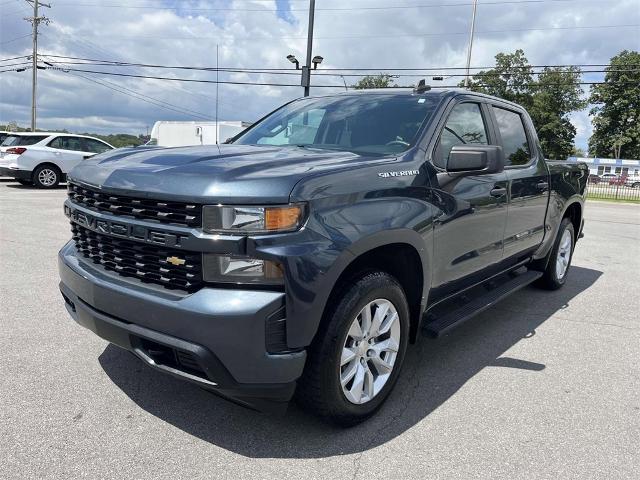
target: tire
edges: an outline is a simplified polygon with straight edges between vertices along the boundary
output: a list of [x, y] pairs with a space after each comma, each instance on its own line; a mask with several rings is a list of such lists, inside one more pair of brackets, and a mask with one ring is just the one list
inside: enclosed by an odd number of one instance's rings
[[[569, 218], [564, 218], [561, 222], [553, 248], [545, 271], [539, 282], [540, 286], [549, 290], [556, 290], [560, 288], [565, 284], [570, 268], [571, 260], [575, 245], [575, 231], [572, 223]], [[559, 258], [564, 259], [559, 262]], [[570, 242], [567, 246], [567, 241]]]
[[[330, 299], [333, 308], [327, 309], [323, 321], [309, 352], [303, 375], [298, 384], [296, 395], [301, 406], [331, 422], [343, 426], [353, 426], [369, 418], [380, 408], [395, 384], [402, 366], [408, 342], [409, 330], [409, 309], [403, 289], [393, 277], [383, 272], [369, 272], [341, 286], [339, 295]], [[381, 323], [379, 337], [371, 333], [375, 328], [363, 336], [362, 322], [368, 321], [364, 316], [368, 310], [371, 320], [370, 324]], [[376, 317], [375, 312], [384, 312]], [[363, 339], [359, 343], [355, 337]], [[345, 361], [352, 355], [352, 359]]]
[[39, 188], [43, 189], [47, 189], [54, 188], [60, 183], [61, 177], [61, 173], [59, 169], [55, 166], [51, 165], [41, 165], [34, 170], [32, 178], [34, 185]]
[[640, 188], [640, 182], [636, 182], [631, 185], [633, 189], [634, 188], [635, 189], [636, 188]]
[[27, 180], [16, 180], [18, 183], [24, 186], [30, 186], [34, 184], [31, 181]]

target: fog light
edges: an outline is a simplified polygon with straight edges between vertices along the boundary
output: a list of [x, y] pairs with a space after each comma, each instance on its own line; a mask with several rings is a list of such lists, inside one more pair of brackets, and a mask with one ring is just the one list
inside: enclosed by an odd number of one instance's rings
[[203, 254], [203, 278], [205, 282], [222, 283], [246, 283], [255, 284], [278, 285], [283, 284], [283, 267], [277, 262], [240, 256], [209, 254]]

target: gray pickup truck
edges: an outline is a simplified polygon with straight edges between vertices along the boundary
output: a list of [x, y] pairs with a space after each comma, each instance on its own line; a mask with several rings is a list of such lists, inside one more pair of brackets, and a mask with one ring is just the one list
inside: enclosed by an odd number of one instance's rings
[[119, 149], [86, 160], [71, 172], [64, 210], [71, 222], [72, 238], [59, 252], [60, 288], [70, 315], [81, 325], [134, 354], [151, 367], [189, 381], [243, 405], [262, 410], [282, 410], [295, 395], [303, 406], [334, 422], [348, 426], [368, 418], [381, 406], [398, 379], [407, 347], [422, 335], [436, 338], [531, 282], [554, 290], [566, 283], [575, 243], [582, 234], [587, 166], [545, 162], [530, 116], [518, 105], [468, 91], [419, 89], [356, 92], [304, 98], [286, 104], [223, 145], [173, 148]]

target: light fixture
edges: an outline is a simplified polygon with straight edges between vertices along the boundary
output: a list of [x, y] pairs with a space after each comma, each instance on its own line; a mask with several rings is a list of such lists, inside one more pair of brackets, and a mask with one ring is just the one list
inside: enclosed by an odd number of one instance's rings
[[286, 57], [290, 62], [295, 64], [296, 69], [299, 69], [299, 62], [295, 56], [291, 54]]
[[314, 56], [312, 60], [312, 62], [315, 70], [316, 68], [317, 70], [317, 65], [322, 63], [323, 59], [323, 57], [321, 56]]

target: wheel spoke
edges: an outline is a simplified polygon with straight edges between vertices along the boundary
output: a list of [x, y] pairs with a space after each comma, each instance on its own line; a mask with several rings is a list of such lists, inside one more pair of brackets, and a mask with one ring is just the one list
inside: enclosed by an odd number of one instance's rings
[[382, 375], [390, 373], [393, 367], [390, 363], [388, 363], [380, 357], [376, 356], [375, 356], [371, 358], [371, 360], [375, 367], [379, 375]]
[[349, 330], [348, 335], [350, 337], [357, 340], [360, 340], [364, 337], [363, 332], [358, 321], [357, 320], [352, 323], [352, 324]]
[[365, 374], [365, 378], [364, 385], [363, 389], [365, 394], [367, 395], [368, 399], [372, 399], [375, 394], [374, 389], [374, 379], [373, 374], [370, 369], [366, 369]]
[[357, 368], [352, 386], [349, 391], [353, 399], [356, 403], [360, 403], [364, 389], [365, 375], [365, 369], [359, 362], [356, 368]]
[[342, 373], [341, 378], [341, 384], [343, 388], [344, 388], [355, 375], [359, 366], [359, 362], [354, 362], [349, 368]]
[[371, 311], [371, 303], [362, 310], [361, 315], [361, 327], [363, 334], [369, 333], [371, 326], [372, 322]]
[[341, 358], [341, 362], [340, 366], [343, 366], [348, 363], [352, 361], [356, 356], [356, 352], [353, 348], [343, 348]]
[[385, 351], [392, 352], [398, 352], [399, 346], [395, 339], [389, 338], [381, 342], [371, 345], [371, 349], [373, 349], [379, 355]]
[[371, 325], [370, 331], [370, 335], [373, 337], [378, 336], [380, 328], [391, 306], [392, 305], [388, 303], [377, 306]]
[[394, 313], [389, 314], [379, 329], [378, 334], [378, 335], [382, 335], [388, 332], [391, 328], [396, 320], [397, 320], [398, 316], [397, 312], [392, 312]]

